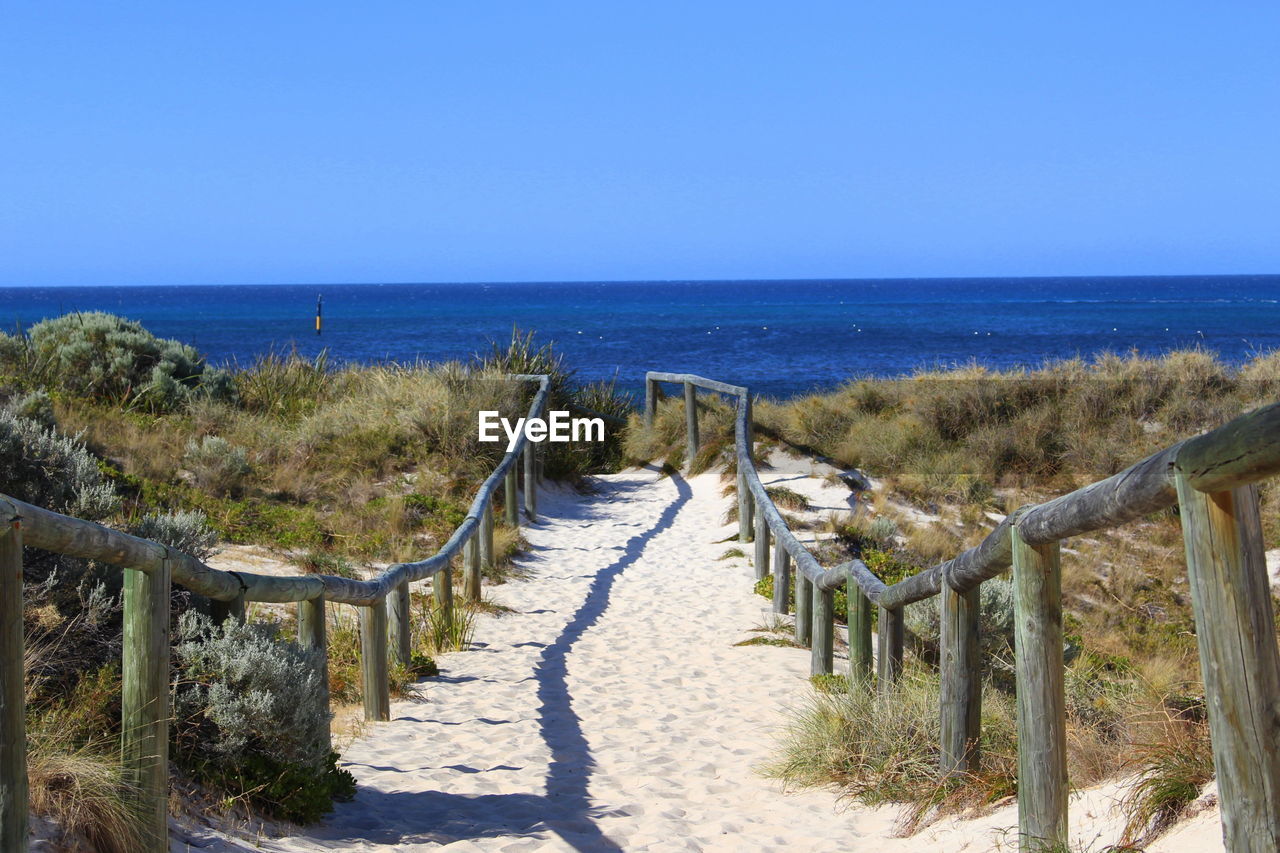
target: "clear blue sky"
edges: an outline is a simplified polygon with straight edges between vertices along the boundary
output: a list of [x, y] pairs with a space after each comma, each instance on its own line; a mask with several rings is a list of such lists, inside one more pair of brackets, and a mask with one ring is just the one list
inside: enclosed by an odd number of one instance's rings
[[12, 1], [0, 13], [0, 285], [732, 278], [1279, 272], [1280, 256], [1280, 4], [1272, 2], [878, 3], [728, 2], [72, 3]]

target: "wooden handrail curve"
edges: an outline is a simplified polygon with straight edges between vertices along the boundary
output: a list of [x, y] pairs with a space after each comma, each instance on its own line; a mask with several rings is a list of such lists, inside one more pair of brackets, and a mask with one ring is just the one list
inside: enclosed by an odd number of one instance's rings
[[735, 401], [735, 456], [738, 472], [739, 540], [755, 542], [756, 577], [770, 572], [769, 538], [773, 538], [774, 611], [786, 613], [792, 564], [796, 575], [796, 639], [811, 646], [814, 674], [832, 672], [830, 595], [835, 588], [847, 584], [851, 686], [869, 682], [872, 663], [871, 606], [880, 608], [877, 689], [891, 695], [903, 663], [903, 607], [941, 595], [940, 678], [942, 727], [939, 769], [947, 776], [975, 771], [979, 758], [982, 665], [978, 647], [979, 585], [1012, 568], [1015, 612], [1019, 761], [1019, 845], [1024, 850], [1060, 849], [1066, 843], [1067, 783], [1060, 542], [1068, 537], [1113, 528], [1173, 506], [1179, 507], [1222, 811], [1223, 835], [1228, 851], [1273, 852], [1280, 847], [1280, 672], [1256, 483], [1280, 473], [1280, 402], [1264, 406], [1203, 434], [1167, 447], [1114, 475], [1043, 503], [1015, 508], [978, 545], [888, 587], [857, 558], [826, 570], [791, 532], [761, 482], [753, 460], [752, 400], [748, 389], [687, 373], [647, 373], [644, 424], [652, 429], [663, 382], [683, 384], [690, 455], [698, 449], [696, 389], [725, 394]]
[[[0, 852], [27, 850], [28, 798], [25, 725], [22, 555], [23, 545], [115, 565], [124, 569], [121, 761], [143, 823], [144, 853], [160, 853], [169, 849], [167, 830], [170, 624], [170, 589], [173, 582], [212, 600], [215, 618], [244, 618], [244, 601], [298, 602], [298, 643], [326, 655], [325, 602], [356, 605], [361, 615], [361, 658], [365, 719], [390, 719], [389, 657], [410, 664], [409, 583], [440, 574], [433, 590], [437, 605], [452, 619], [451, 560], [461, 552], [464, 557], [464, 596], [479, 600], [481, 568], [493, 563], [493, 506], [497, 489], [504, 485], [507, 522], [518, 524], [517, 464], [523, 453], [525, 506], [528, 519], [535, 520], [537, 483], [540, 478], [534, 448], [523, 431], [476, 492], [466, 516], [436, 553], [421, 561], [392, 565], [368, 581], [321, 575], [284, 577], [218, 570], [177, 549], [0, 495], [0, 578]], [[528, 419], [544, 415], [551, 381], [548, 375], [510, 374], [493, 379], [538, 383], [528, 409]]]
[[[324, 597], [328, 602], [367, 606], [384, 599], [391, 590], [404, 583], [425, 579], [444, 569], [461, 551], [464, 543], [477, 533], [482, 517], [508, 472], [513, 470], [528, 441], [523, 433], [478, 489], [465, 518], [438, 551], [424, 560], [390, 565], [375, 578], [364, 581], [326, 575], [275, 576], [243, 572], [233, 573], [216, 569], [181, 551], [95, 523], [66, 516], [0, 494], [0, 518], [23, 525], [24, 545], [151, 573], [167, 560], [173, 581], [196, 593], [218, 601], [230, 601], [242, 596], [247, 601], [285, 603]], [[539, 383], [528, 410], [528, 418], [540, 417], [545, 410], [549, 388], [549, 376], [516, 374], [504, 378]]]

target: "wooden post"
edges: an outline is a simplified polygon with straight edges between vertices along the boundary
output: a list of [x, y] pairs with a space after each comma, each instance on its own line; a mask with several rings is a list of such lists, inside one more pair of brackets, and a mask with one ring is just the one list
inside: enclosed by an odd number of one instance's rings
[[170, 647], [169, 614], [171, 575], [170, 561], [166, 558], [150, 573], [125, 568], [123, 597], [124, 615], [122, 678], [122, 743], [121, 760], [125, 779], [138, 795], [144, 838], [143, 850], [152, 853], [168, 852], [168, 784], [169, 665]]
[[969, 773], [977, 771], [979, 760], [982, 672], [979, 642], [979, 613], [980, 589], [976, 587], [965, 593], [957, 593], [944, 580], [941, 591], [940, 664], [941, 745], [940, 756], [940, 771], [947, 776]]
[[646, 394], [645, 399], [644, 422], [645, 428], [651, 430], [654, 426], [657, 404], [661, 397], [661, 392], [658, 381], [646, 378]]
[[774, 547], [773, 562], [773, 575], [774, 579], [773, 598], [773, 611], [778, 614], [786, 614], [789, 610], [790, 574], [790, 558], [781, 541], [777, 540]]
[[517, 466], [513, 464], [505, 476], [505, 503], [506, 521], [509, 527], [519, 529], [518, 497], [517, 474]]
[[809, 585], [812, 591], [811, 636], [811, 675], [831, 674], [833, 670], [834, 656], [834, 622], [833, 591], [823, 590], [810, 581]]
[[880, 607], [879, 612], [877, 688], [880, 695], [887, 696], [894, 692], [902, 672], [904, 648], [904, 620], [901, 608], [891, 609]]
[[384, 602], [379, 601], [371, 605], [360, 607], [364, 718], [370, 721], [388, 721], [390, 714], [390, 698], [388, 674], [388, 654], [386, 610]]
[[[481, 517], [479, 533], [479, 569], [493, 570], [495, 564], [493, 518], [491, 507], [486, 507]], [[476, 602], [481, 600], [481, 571], [477, 570], [473, 572], [467, 572], [464, 576], [464, 597], [467, 601]]]
[[386, 599], [390, 634], [390, 651], [392, 658], [407, 667], [411, 660], [411, 628], [410, 595], [407, 581], [396, 586]]
[[756, 520], [756, 534], [754, 540], [754, 549], [755, 575], [757, 580], [762, 579], [768, 575], [770, 570], [770, 532], [763, 518], [763, 512], [757, 507]]
[[747, 485], [745, 474], [739, 469], [736, 480], [736, 494], [738, 506], [739, 523], [738, 528], [738, 538], [740, 543], [745, 543], [754, 539], [756, 534], [756, 521], [760, 520], [763, 527], [763, 518], [757, 519], [758, 511], [754, 498]]
[[848, 642], [850, 654], [851, 681], [870, 685], [873, 673], [872, 606], [870, 601], [862, 592], [851, 572], [847, 581], [848, 621]]
[[[298, 628], [298, 644], [304, 648], [315, 649], [321, 654], [321, 688], [324, 693], [324, 706], [327, 712], [330, 706], [329, 701], [327, 655], [327, 633], [325, 600], [323, 596], [298, 602], [297, 614]], [[329, 731], [326, 726], [325, 731], [326, 744], [328, 743]]]
[[246, 620], [246, 604], [243, 592], [235, 598], [227, 601], [223, 601], [214, 599], [210, 601], [210, 614], [212, 622], [217, 626], [230, 619], [234, 619], [243, 625]]
[[1015, 526], [1011, 530], [1015, 616], [1016, 693], [1017, 697], [1019, 834], [1020, 848], [1026, 850], [1055, 849], [1066, 844], [1068, 790], [1066, 756], [1064, 673], [1059, 543], [1031, 546], [1023, 541]]
[[[452, 569], [450, 565], [442, 569], [432, 576], [432, 591], [437, 613], [444, 623], [452, 623], [454, 607], [452, 585]], [[463, 547], [464, 577], [469, 576], [473, 571], [478, 578], [479, 569], [478, 545], [474, 535], [465, 542]]]
[[[737, 494], [739, 514], [739, 541], [744, 543], [755, 538], [758, 529], [765, 528], [763, 517], [756, 505], [755, 498], [749, 488], [745, 474], [741, 469], [740, 460], [737, 481]], [[752, 458], [753, 436], [752, 406], [749, 394], [744, 394], [740, 404], [746, 409], [746, 444], [748, 459]]]
[[1175, 474], [1196, 629], [1218, 787], [1225, 847], [1233, 853], [1280, 850], [1280, 756], [1276, 748], [1280, 738], [1280, 670], [1256, 486], [1248, 485], [1224, 492], [1206, 493], [1195, 490], [1180, 471]]
[[25, 726], [23, 604], [22, 579], [22, 538], [20, 524], [15, 520], [0, 529], [0, 850], [26, 851], [28, 841], [28, 780], [26, 758], [27, 744]]
[[692, 382], [684, 382], [684, 391], [687, 434], [687, 452], [686, 467], [691, 467], [694, 459], [699, 449], [699, 438], [697, 414], [697, 388]]
[[813, 583], [798, 569], [794, 572], [795, 594], [794, 614], [795, 612], [794, 628], [796, 641], [806, 646], [811, 645], [812, 630]]
[[537, 490], [533, 443], [528, 443], [525, 447], [523, 454], [524, 480], [524, 500], [526, 515], [530, 522], [537, 522]]
[[[462, 597], [470, 601], [480, 601], [480, 533], [477, 529], [462, 545]], [[431, 590], [435, 595], [435, 604], [441, 607], [448, 605], [448, 612], [453, 612], [453, 581], [451, 569], [443, 569], [431, 576]]]

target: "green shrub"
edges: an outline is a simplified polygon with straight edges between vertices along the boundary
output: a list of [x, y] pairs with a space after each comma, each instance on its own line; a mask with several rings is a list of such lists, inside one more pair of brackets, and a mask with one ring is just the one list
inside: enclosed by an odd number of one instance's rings
[[194, 439], [188, 440], [183, 462], [191, 472], [196, 485], [200, 488], [219, 496], [228, 496], [239, 492], [245, 478], [251, 470], [244, 449], [237, 447], [220, 436], [205, 436], [198, 442]]
[[233, 798], [243, 798], [268, 814], [299, 823], [313, 822], [330, 809], [333, 801], [354, 795], [354, 777], [336, 766], [336, 754], [329, 750], [329, 719], [322, 680], [323, 662], [321, 652], [277, 639], [274, 626], [262, 623], [241, 624], [233, 619], [216, 626], [196, 613], [182, 616], [174, 651], [178, 666], [174, 689], [174, 759], [197, 779], [221, 789]]
[[[80, 441], [60, 434], [31, 419], [15, 416], [9, 409], [0, 409], [0, 468], [4, 473], [3, 491], [14, 498], [53, 511], [93, 521], [103, 521], [117, 510], [121, 500], [113, 485], [103, 477], [97, 460]], [[24, 549], [23, 574], [25, 583], [34, 588], [56, 575], [59, 581], [52, 595], [52, 604], [66, 612], [76, 603], [78, 587], [93, 574], [111, 581], [114, 589], [119, 587], [119, 570], [98, 570], [88, 561], [29, 548]]]
[[0, 346], [0, 354], [11, 372], [23, 371], [37, 383], [93, 399], [158, 412], [173, 411], [197, 395], [224, 400], [235, 399], [235, 386], [226, 371], [207, 368], [204, 359], [192, 348], [173, 340], [158, 338], [137, 322], [100, 312], [70, 314], [38, 322], [28, 330], [25, 340], [8, 337]]
[[893, 550], [885, 550], [873, 548], [862, 551], [862, 558], [867, 567], [883, 581], [886, 585], [891, 586], [919, 572], [921, 567]]
[[[833, 612], [834, 620], [838, 623], [847, 623], [848, 604], [846, 588], [841, 587], [833, 590]], [[755, 593], [771, 601], [773, 600], [774, 580], [773, 574], [769, 574], [755, 582], [754, 589]], [[788, 607], [788, 612], [794, 612], [795, 606], [796, 585], [793, 580], [789, 590]]]
[[466, 519], [467, 508], [440, 496], [409, 493], [402, 497], [406, 518], [411, 525], [420, 525], [431, 519], [436, 519], [441, 530], [453, 531]]
[[834, 693], [847, 692], [850, 688], [850, 682], [846, 676], [839, 674], [820, 674], [810, 676], [810, 683], [817, 692], [830, 694]]

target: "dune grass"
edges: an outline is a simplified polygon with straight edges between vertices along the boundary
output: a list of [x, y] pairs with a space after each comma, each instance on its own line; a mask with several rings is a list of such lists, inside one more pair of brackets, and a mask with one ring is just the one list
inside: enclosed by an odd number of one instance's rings
[[[532, 384], [502, 381], [507, 372], [549, 373], [552, 377], [551, 409], [585, 405], [613, 416], [630, 412], [631, 401], [608, 384], [577, 388], [557, 352], [516, 331], [511, 342], [470, 364], [335, 366], [323, 355], [313, 360], [273, 352], [230, 374], [238, 393], [233, 399], [198, 398], [173, 411], [156, 413], [121, 408], [107, 401], [60, 393], [55, 400], [56, 417], [64, 432], [82, 432], [131, 507], [200, 509], [229, 541], [271, 545], [353, 561], [419, 559], [439, 546], [463, 518], [475, 488], [502, 456], [504, 445], [477, 441], [477, 411], [494, 409], [509, 417], [523, 416], [534, 389]], [[615, 470], [623, 459], [619, 428], [608, 426], [605, 441], [543, 445], [546, 476], [573, 481], [586, 473]]]
[[85, 846], [103, 853], [132, 853], [141, 846], [144, 823], [136, 791], [125, 778], [118, 759], [120, 680], [118, 664], [85, 672], [67, 689], [66, 662], [78, 653], [67, 645], [83, 638], [79, 628], [46, 611], [43, 622], [26, 645], [24, 667], [28, 706], [27, 713], [29, 802], [33, 813], [56, 824], [64, 843], [75, 850]]

